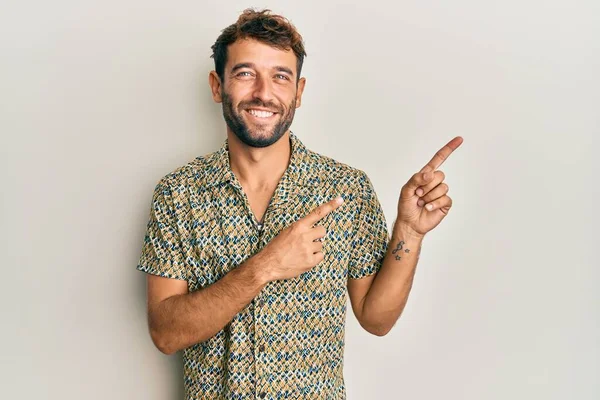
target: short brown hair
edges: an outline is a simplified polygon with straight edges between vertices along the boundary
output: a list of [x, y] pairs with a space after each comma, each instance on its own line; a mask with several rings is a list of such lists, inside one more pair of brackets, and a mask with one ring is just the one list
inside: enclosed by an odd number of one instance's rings
[[306, 55], [302, 38], [290, 21], [281, 15], [271, 14], [271, 10], [266, 9], [259, 11], [249, 8], [244, 10], [235, 23], [225, 28], [212, 46], [213, 53], [210, 57], [214, 58], [215, 70], [223, 82], [224, 78], [224, 70], [228, 55], [228, 46], [239, 39], [251, 38], [272, 46], [279, 49], [286, 50], [292, 49], [296, 56], [297, 60], [297, 80], [299, 79], [304, 58]]

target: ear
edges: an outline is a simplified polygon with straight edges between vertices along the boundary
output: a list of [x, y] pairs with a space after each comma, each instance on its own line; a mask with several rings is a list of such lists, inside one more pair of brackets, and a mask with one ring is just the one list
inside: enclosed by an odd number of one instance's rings
[[211, 89], [213, 100], [217, 103], [221, 103], [222, 101], [221, 91], [222, 85], [220, 78], [217, 73], [214, 70], [209, 73], [209, 85]]
[[297, 85], [296, 102], [296, 108], [299, 108], [301, 105], [301, 100], [305, 85], [306, 82], [306, 78], [302, 77], [303, 78], [300, 78]]

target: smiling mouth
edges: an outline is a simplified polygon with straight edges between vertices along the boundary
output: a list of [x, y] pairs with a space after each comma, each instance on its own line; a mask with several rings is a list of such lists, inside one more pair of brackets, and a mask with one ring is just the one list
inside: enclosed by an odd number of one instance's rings
[[252, 116], [258, 119], [263, 120], [267, 120], [274, 116], [276, 114], [278, 114], [276, 112], [260, 110], [250, 109], [246, 109], [245, 111]]

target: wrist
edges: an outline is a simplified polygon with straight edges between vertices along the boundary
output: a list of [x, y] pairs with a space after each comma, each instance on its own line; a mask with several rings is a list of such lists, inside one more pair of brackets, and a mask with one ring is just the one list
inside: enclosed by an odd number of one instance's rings
[[247, 260], [249, 269], [251, 274], [251, 280], [262, 287], [266, 285], [273, 280], [270, 275], [267, 261], [263, 254], [259, 252]]
[[417, 232], [414, 229], [403, 223], [395, 223], [393, 229], [392, 234], [392, 238], [397, 238], [405, 240], [414, 240], [421, 241], [425, 235]]

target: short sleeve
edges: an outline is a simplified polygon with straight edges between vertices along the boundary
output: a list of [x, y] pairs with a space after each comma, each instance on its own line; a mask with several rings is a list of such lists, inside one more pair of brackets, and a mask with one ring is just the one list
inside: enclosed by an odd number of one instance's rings
[[164, 177], [155, 187], [151, 205], [149, 220], [147, 224], [141, 255], [136, 269], [151, 274], [169, 278], [187, 280], [187, 270], [180, 237], [177, 227], [177, 220], [173, 205], [172, 193]]
[[379, 271], [381, 267], [388, 248], [390, 238], [386, 221], [383, 211], [373, 187], [372, 183], [366, 174], [362, 172], [360, 180], [360, 191], [357, 202], [358, 206], [355, 235], [351, 243], [351, 252], [348, 269], [349, 278], [358, 279], [371, 275]]

